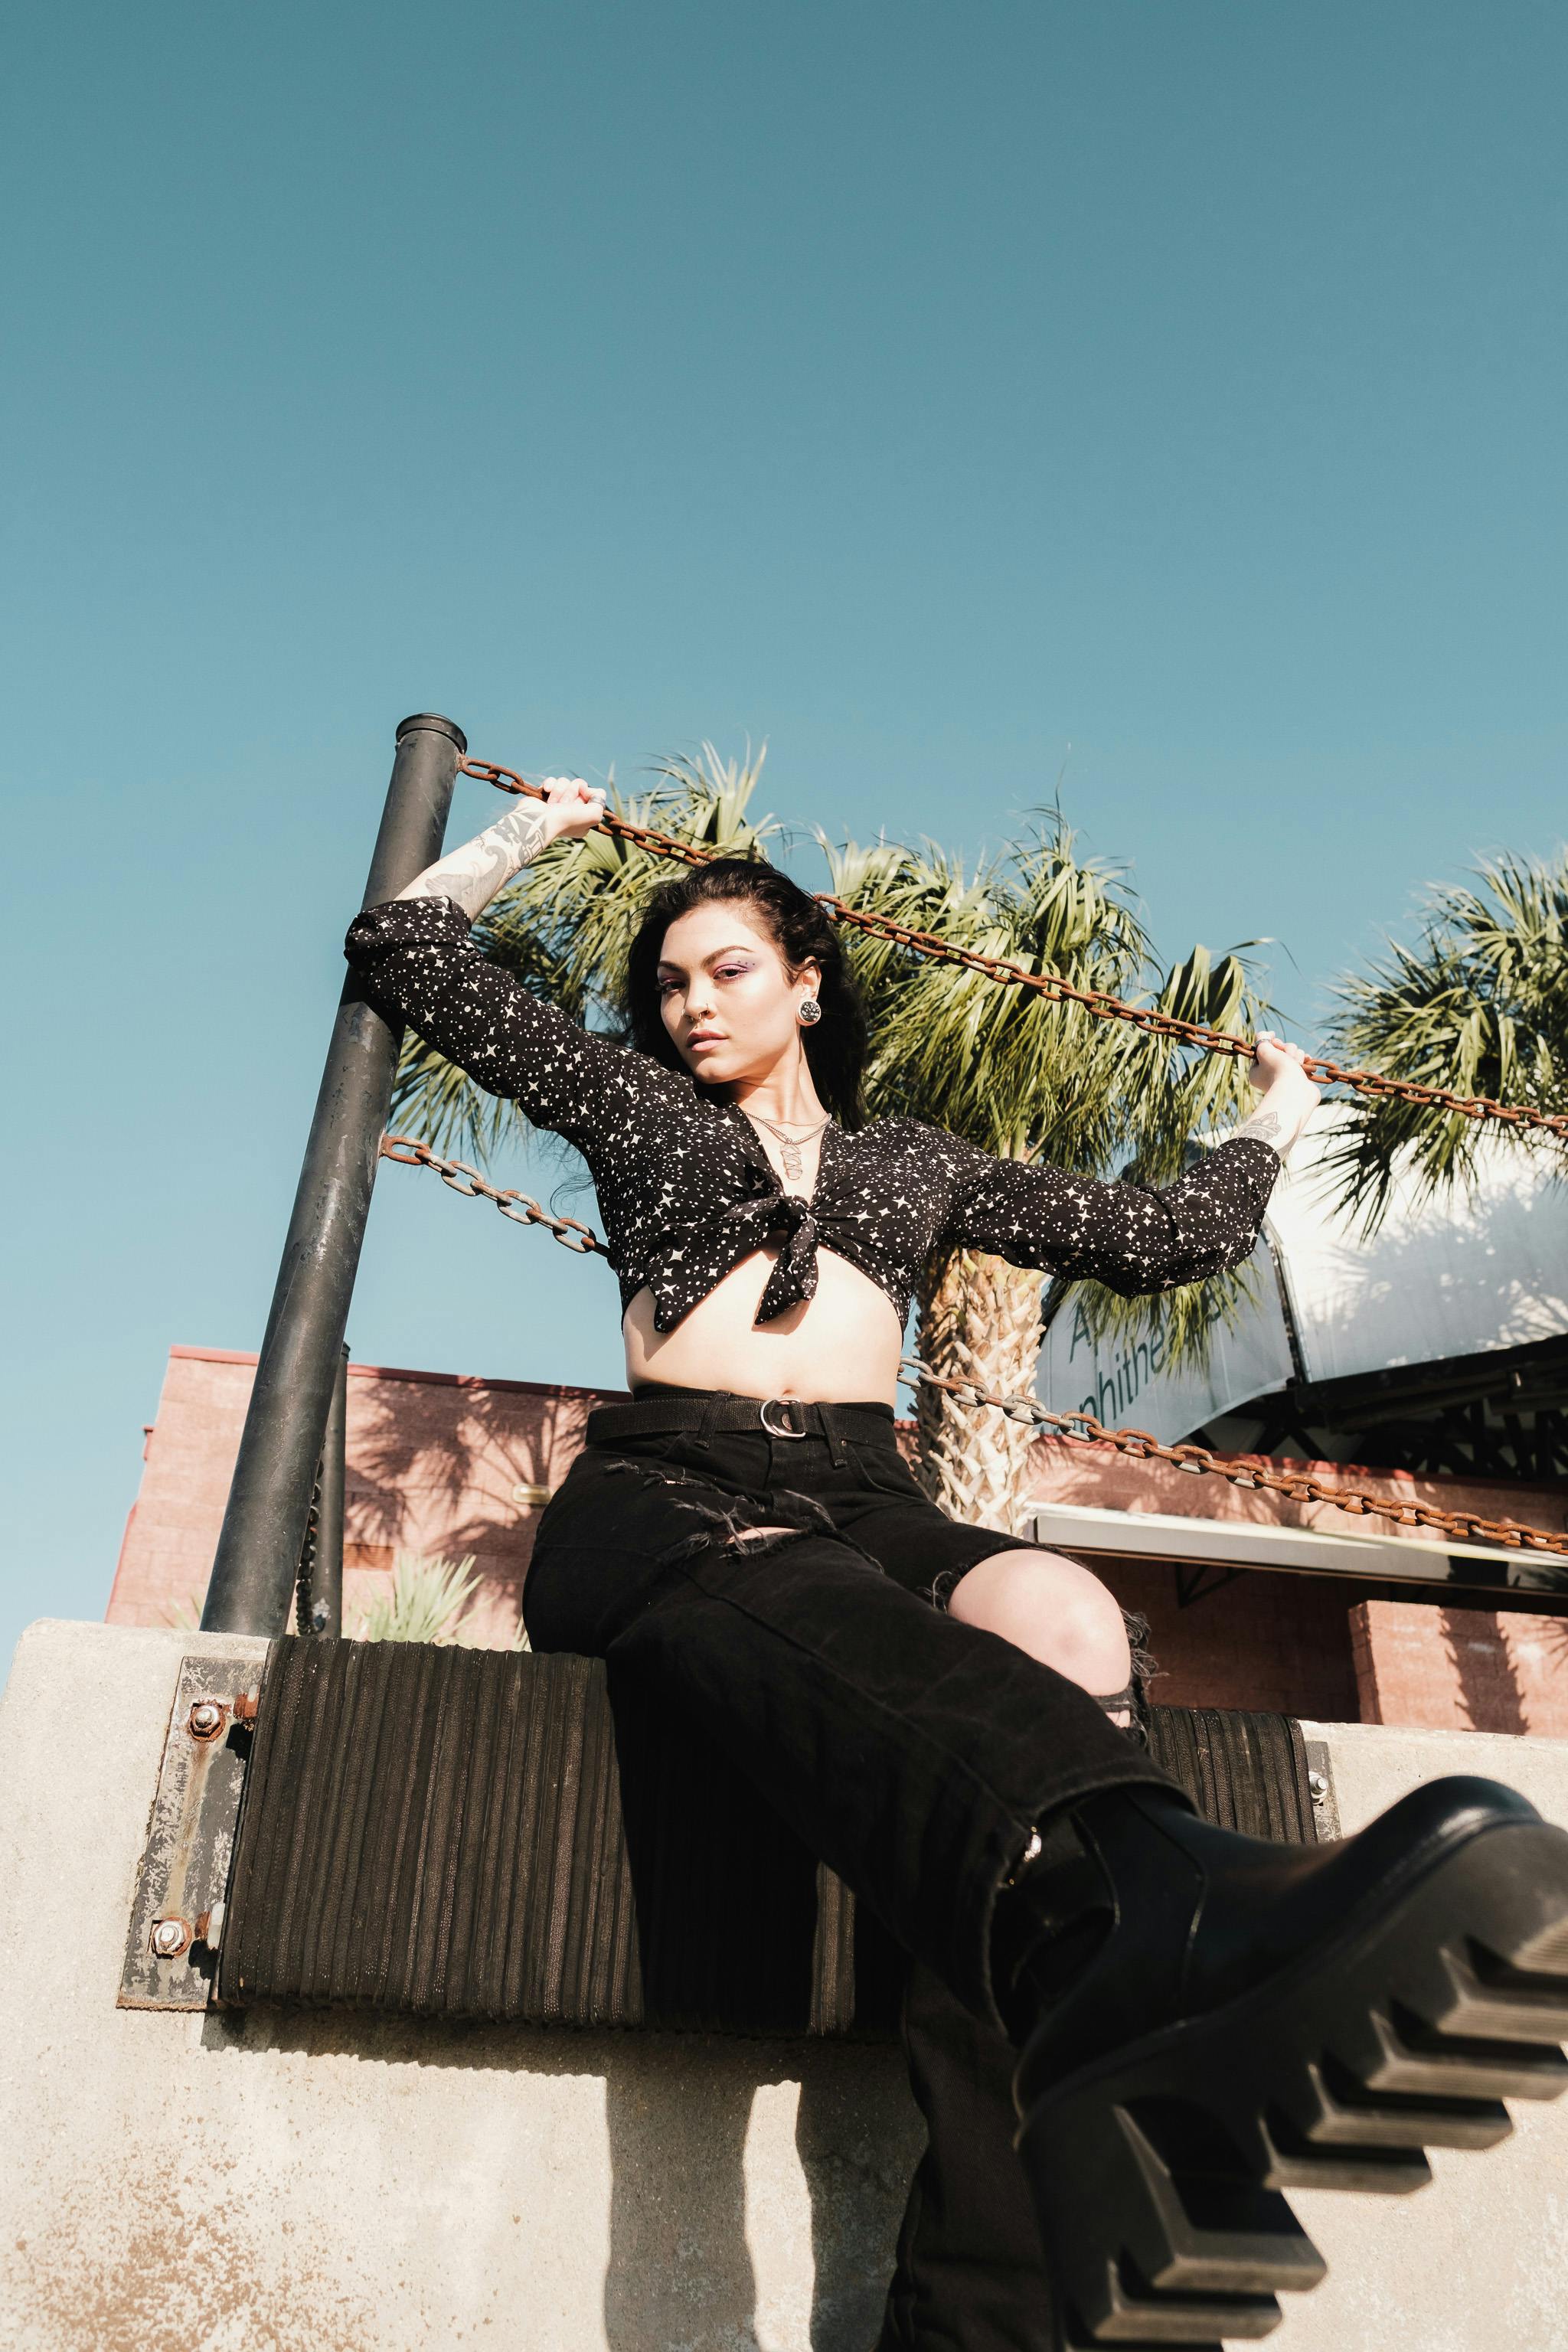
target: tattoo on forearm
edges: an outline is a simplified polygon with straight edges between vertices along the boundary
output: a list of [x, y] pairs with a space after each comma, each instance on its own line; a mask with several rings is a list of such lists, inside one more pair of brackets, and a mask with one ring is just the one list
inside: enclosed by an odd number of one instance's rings
[[1273, 1150], [1282, 1162], [1300, 1134], [1304, 1119], [1299, 1119], [1287, 1125], [1279, 1112], [1261, 1108], [1237, 1130], [1237, 1138], [1261, 1141]]
[[542, 809], [523, 805], [509, 811], [483, 833], [428, 867], [397, 895], [402, 900], [442, 897], [457, 903], [470, 919], [476, 918], [519, 870], [538, 856], [548, 838], [547, 818]]

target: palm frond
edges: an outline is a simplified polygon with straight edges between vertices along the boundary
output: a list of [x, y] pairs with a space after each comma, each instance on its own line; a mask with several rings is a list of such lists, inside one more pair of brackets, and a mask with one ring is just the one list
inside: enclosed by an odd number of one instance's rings
[[[1162, 1151], [1174, 1165], [1194, 1129], [1233, 1116], [1248, 1095], [1243, 1067], [1092, 1016], [1082, 1008], [925, 960], [889, 940], [845, 929], [844, 946], [868, 1000], [876, 1051], [868, 1090], [878, 1112], [910, 1115], [948, 1127], [996, 1153], [1104, 1173], [1126, 1151]], [[1076, 857], [1071, 832], [1053, 811], [1043, 828], [972, 877], [933, 845], [823, 844], [836, 895], [908, 927], [931, 930], [964, 949], [1243, 1034], [1264, 1011], [1239, 954], [1215, 960], [1200, 947], [1168, 975], [1159, 976], [1152, 946], [1117, 869]]]
[[[1187, 1163], [1191, 1138], [1233, 1123], [1252, 1107], [1247, 1057], [1198, 1050], [1154, 1033], [1141, 1033], [1136, 1058], [1156, 1099], [1134, 1146], [1140, 1180], [1159, 1184], [1173, 1180]], [[1269, 1019], [1273, 1009], [1257, 989], [1246, 955], [1250, 942], [1215, 957], [1201, 944], [1168, 971], [1152, 994], [1152, 1009], [1165, 1015], [1247, 1039]]]
[[[1550, 1112], [1568, 1110], [1568, 851], [1552, 862], [1508, 857], [1480, 865], [1474, 887], [1447, 885], [1432, 893], [1419, 939], [1414, 947], [1393, 943], [1383, 961], [1341, 982], [1330, 1037], [1336, 1056], [1419, 1085], [1492, 1097]], [[1486, 1125], [1462, 1116], [1387, 1097], [1358, 1097], [1325, 1163], [1337, 1178], [1340, 1201], [1371, 1230], [1386, 1212], [1396, 1167], [1409, 1166], [1423, 1194], [1472, 1184]], [[1527, 1147], [1557, 1150], [1550, 1138], [1522, 1127], [1513, 1133]]]

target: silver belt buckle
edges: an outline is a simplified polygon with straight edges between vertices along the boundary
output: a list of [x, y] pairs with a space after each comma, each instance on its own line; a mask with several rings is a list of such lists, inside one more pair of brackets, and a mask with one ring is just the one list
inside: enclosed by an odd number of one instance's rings
[[784, 1413], [801, 1404], [802, 1401], [771, 1398], [762, 1402], [759, 1407], [759, 1419], [763, 1429], [772, 1438], [804, 1439], [809, 1433], [804, 1428], [776, 1427], [769, 1418], [770, 1410], [776, 1404]]

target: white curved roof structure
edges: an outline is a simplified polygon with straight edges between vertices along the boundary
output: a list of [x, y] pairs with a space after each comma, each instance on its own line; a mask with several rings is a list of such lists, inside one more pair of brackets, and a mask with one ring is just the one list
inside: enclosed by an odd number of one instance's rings
[[1510, 1349], [1568, 1333], [1568, 1189], [1560, 1155], [1525, 1148], [1502, 1130], [1489, 1134], [1479, 1151], [1475, 1189], [1418, 1201], [1414, 1181], [1397, 1180], [1386, 1218], [1372, 1238], [1358, 1234], [1333, 1203], [1321, 1154], [1343, 1112], [1321, 1111], [1274, 1192], [1265, 1228], [1267, 1245], [1253, 1260], [1255, 1300], [1234, 1328], [1217, 1333], [1207, 1374], [1170, 1373], [1145, 1342], [1133, 1349], [1092, 1341], [1070, 1296], [1050, 1328], [1040, 1360], [1038, 1393], [1053, 1408], [1093, 1410], [1102, 1421], [1139, 1425], [1167, 1443], [1296, 1379], [1312, 1383]]

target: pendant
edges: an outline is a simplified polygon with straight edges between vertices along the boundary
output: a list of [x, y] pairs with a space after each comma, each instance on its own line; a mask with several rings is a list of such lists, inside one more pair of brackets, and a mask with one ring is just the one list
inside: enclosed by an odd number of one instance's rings
[[804, 1175], [804, 1166], [800, 1144], [780, 1139], [786, 1179], [800, 1180]]

